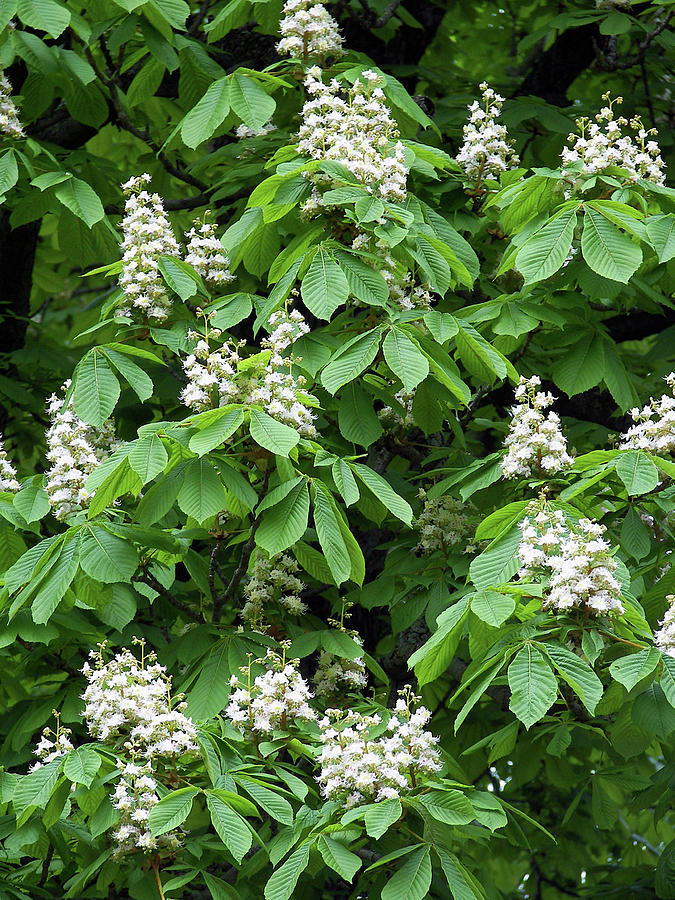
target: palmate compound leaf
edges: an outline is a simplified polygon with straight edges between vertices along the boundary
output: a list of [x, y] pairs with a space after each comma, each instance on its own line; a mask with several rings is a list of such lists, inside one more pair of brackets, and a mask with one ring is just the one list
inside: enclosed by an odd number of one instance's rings
[[603, 688], [602, 683], [591, 667], [581, 658], [564, 647], [556, 644], [547, 643], [542, 646], [560, 675], [578, 695], [590, 713], [594, 715], [595, 709], [603, 694]]
[[624, 283], [628, 282], [642, 262], [642, 252], [638, 244], [590, 205], [586, 205], [584, 212], [584, 223], [581, 244], [581, 248], [584, 259], [591, 269], [603, 277]]
[[571, 208], [565, 208], [552, 218], [520, 247], [515, 258], [515, 266], [524, 276], [527, 285], [546, 279], [559, 270], [569, 253], [576, 223], [578, 205], [576, 204]]
[[350, 293], [350, 288], [346, 276], [338, 264], [324, 247], [320, 245], [317, 249], [308, 270], [301, 283], [301, 296], [308, 310], [319, 319], [329, 320], [336, 309], [347, 301]]
[[527, 729], [542, 718], [554, 703], [557, 696], [557, 680], [541, 649], [535, 644], [528, 641], [518, 653], [508, 668], [508, 680], [511, 691], [510, 708]]

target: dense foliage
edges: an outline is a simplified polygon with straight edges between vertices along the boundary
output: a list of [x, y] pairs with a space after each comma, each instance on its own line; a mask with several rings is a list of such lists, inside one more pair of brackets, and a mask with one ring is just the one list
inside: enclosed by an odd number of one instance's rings
[[673, 48], [670, 2], [473, 3], [291, 0], [5, 0], [0, 6], [0, 313], [3, 331], [0, 379], [0, 897], [25, 898], [381, 898], [385, 900], [674, 896], [675, 571], [669, 562], [675, 538], [675, 191], [666, 184], [675, 114], [667, 62]]

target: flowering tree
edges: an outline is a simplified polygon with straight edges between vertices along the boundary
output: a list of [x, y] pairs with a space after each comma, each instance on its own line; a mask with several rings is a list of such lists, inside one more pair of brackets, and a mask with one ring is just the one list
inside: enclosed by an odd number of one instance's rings
[[486, 3], [285, 0], [9, 0], [0, 5], [0, 155], [3, 354], [0, 358], [0, 733], [0, 897], [273, 900], [374, 897], [388, 900], [675, 896], [675, 833], [671, 807], [675, 721], [675, 463], [674, 283], [675, 192], [665, 184], [674, 110], [666, 65], [671, 44], [669, 4], [622, 2], [550, 4], [536, 0], [516, 10]]

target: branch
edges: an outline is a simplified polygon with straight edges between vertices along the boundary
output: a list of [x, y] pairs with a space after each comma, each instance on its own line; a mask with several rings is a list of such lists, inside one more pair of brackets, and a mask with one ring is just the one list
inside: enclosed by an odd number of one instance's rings
[[653, 31], [648, 33], [644, 40], [638, 44], [638, 50], [636, 54], [623, 60], [614, 59], [610, 62], [606, 60], [604, 68], [608, 71], [625, 70], [643, 62], [649, 47], [656, 37], [662, 33], [667, 28], [670, 21], [675, 14], [675, 11], [670, 11]]
[[134, 582], [140, 582], [145, 584], [154, 590], [168, 601], [172, 605], [187, 616], [193, 621], [200, 623], [203, 621], [202, 616], [195, 612], [189, 605], [169, 592], [149, 571], [143, 570], [140, 574], [134, 575], [131, 580]]

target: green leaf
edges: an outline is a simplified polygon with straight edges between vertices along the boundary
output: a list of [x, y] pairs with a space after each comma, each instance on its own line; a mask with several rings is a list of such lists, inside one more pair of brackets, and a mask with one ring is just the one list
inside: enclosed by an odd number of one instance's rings
[[415, 674], [421, 686], [434, 680], [446, 672], [449, 664], [455, 654], [469, 610], [469, 599], [465, 597], [439, 615], [437, 621], [437, 629], [427, 642], [417, 649], [408, 659], [408, 668], [415, 668]]
[[647, 454], [639, 450], [629, 450], [622, 453], [616, 460], [615, 469], [625, 486], [629, 496], [640, 495], [650, 492], [657, 486], [659, 479], [658, 470]]
[[256, 543], [267, 551], [271, 556], [286, 549], [302, 538], [307, 528], [309, 511], [309, 495], [306, 482], [303, 478], [288, 494], [285, 498], [263, 514], [255, 536]]
[[165, 796], [150, 810], [149, 823], [151, 834], [155, 837], [166, 833], [176, 828], [183, 823], [188, 816], [192, 808], [194, 797], [201, 792], [194, 787], [185, 787], [169, 793]]
[[279, 868], [275, 870], [265, 886], [264, 893], [265, 900], [289, 900], [293, 894], [300, 875], [305, 869], [309, 863], [310, 851], [310, 845], [306, 843], [298, 847]]
[[205, 94], [196, 105], [184, 118], [181, 125], [181, 137], [187, 146], [194, 149], [202, 142], [209, 139], [224, 120], [230, 109], [230, 85], [229, 76], [217, 80], [211, 84]]
[[204, 428], [190, 438], [189, 449], [201, 456], [209, 452], [227, 440], [240, 426], [244, 419], [244, 412], [242, 408], [226, 409], [218, 410], [219, 415]]
[[675, 838], [665, 846], [658, 859], [656, 866], [654, 880], [654, 889], [659, 900], [675, 900]]
[[144, 485], [153, 479], [164, 470], [168, 461], [168, 455], [160, 438], [156, 433], [145, 434], [137, 440], [129, 453], [128, 460], [131, 467], [139, 476]]
[[357, 378], [374, 360], [378, 352], [381, 335], [381, 328], [375, 328], [350, 340], [335, 352], [330, 361], [323, 370], [321, 377], [322, 384], [331, 394], [335, 394], [339, 388]]
[[645, 221], [646, 231], [649, 241], [656, 252], [660, 263], [668, 262], [675, 254], [675, 215], [671, 214], [667, 215], [652, 216]]
[[512, 597], [492, 591], [479, 591], [472, 596], [471, 603], [471, 611], [490, 626], [499, 627], [507, 620], [515, 609], [515, 602]]
[[485, 895], [474, 879], [455, 855], [449, 852], [438, 843], [433, 846], [439, 859], [454, 900], [485, 900]]
[[288, 457], [289, 453], [296, 445], [300, 439], [300, 433], [289, 426], [274, 419], [264, 412], [255, 408], [250, 408], [250, 434], [258, 444], [271, 452], [284, 457]]
[[21, 490], [15, 494], [13, 501], [14, 508], [18, 511], [28, 524], [39, 520], [50, 511], [50, 506], [48, 496], [43, 486], [43, 476], [35, 475], [24, 481]]
[[70, 586], [77, 570], [78, 558], [79, 535], [70, 533], [66, 535], [58, 558], [52, 566], [45, 580], [41, 582], [35, 598], [31, 607], [31, 613], [33, 620], [36, 624], [43, 624], [47, 622]]
[[103, 583], [128, 582], [136, 571], [138, 564], [138, 551], [128, 542], [112, 534], [102, 527], [88, 524], [82, 530], [80, 550], [80, 564], [83, 570], [94, 579]]
[[675, 658], [666, 653], [662, 653], [662, 669], [660, 683], [662, 689], [671, 706], [675, 707]]
[[140, 366], [128, 358], [126, 355], [108, 347], [106, 347], [101, 350], [107, 358], [125, 379], [136, 394], [141, 402], [143, 402], [151, 397], [154, 389], [152, 380]]
[[310, 312], [320, 319], [329, 320], [336, 309], [347, 301], [350, 291], [347, 279], [341, 268], [323, 246], [319, 244], [308, 270], [301, 283], [301, 294], [303, 301]]
[[400, 801], [396, 798], [392, 798], [369, 805], [365, 814], [365, 825], [367, 834], [378, 841], [385, 833], [402, 815], [402, 809]]
[[163, 17], [173, 28], [181, 31], [185, 29], [186, 19], [190, 12], [190, 8], [188, 4], [185, 0], [150, 0], [150, 2], [160, 13]]
[[12, 796], [12, 803], [18, 819], [28, 810], [35, 807], [44, 809], [58, 780], [63, 763], [63, 757], [58, 757], [30, 774], [20, 777], [17, 785]]
[[418, 799], [435, 819], [440, 822], [451, 825], [465, 825], [476, 819], [476, 813], [470, 801], [461, 791], [455, 790], [444, 791], [434, 790], [429, 793], [420, 795]]
[[276, 106], [275, 102], [251, 76], [236, 72], [230, 78], [230, 102], [232, 109], [246, 125], [255, 130], [261, 129], [274, 113]]
[[158, 266], [167, 285], [183, 300], [187, 300], [197, 292], [198, 288], [198, 283], [194, 276], [184, 268], [182, 261], [168, 256], [160, 256], [158, 260]]
[[560, 269], [569, 253], [576, 223], [577, 207], [573, 208], [565, 209], [552, 218], [538, 231], [523, 244], [515, 258], [515, 266], [523, 275], [527, 285], [548, 278]]
[[426, 845], [410, 853], [404, 863], [393, 875], [383, 888], [381, 894], [382, 900], [422, 900], [427, 897], [431, 883], [432, 871], [430, 856], [430, 847]]
[[357, 476], [373, 493], [382, 504], [398, 519], [410, 527], [412, 523], [412, 509], [405, 499], [399, 496], [383, 477], [365, 465], [358, 463], [352, 463], [351, 468]]
[[554, 381], [570, 397], [587, 390], [599, 384], [605, 374], [605, 365], [604, 342], [601, 336], [594, 332], [586, 332], [572, 347], [566, 350], [558, 362], [554, 365], [553, 372]]
[[327, 488], [318, 479], [312, 479], [311, 490], [314, 520], [318, 538], [335, 582], [338, 587], [349, 578], [351, 570], [351, 561], [341, 532], [336, 514], [333, 508], [333, 499]]
[[653, 646], [613, 661], [609, 669], [612, 677], [630, 691], [637, 683], [651, 674], [655, 669], [661, 657], [659, 651]]
[[97, 774], [102, 762], [101, 756], [95, 750], [85, 747], [79, 747], [72, 750], [66, 755], [63, 770], [66, 777], [72, 782], [85, 785], [88, 788]]
[[626, 551], [638, 562], [649, 554], [651, 550], [651, 541], [649, 533], [645, 524], [636, 509], [632, 506], [630, 506], [622, 523], [620, 540], [622, 548]]
[[385, 306], [388, 300], [389, 292], [387, 285], [382, 275], [357, 256], [338, 249], [334, 252], [334, 256], [345, 276], [348, 284], [350, 293], [364, 304], [375, 306]]
[[361, 496], [353, 474], [347, 463], [338, 458], [332, 465], [331, 471], [337, 488], [344, 500], [347, 507], [357, 502]]
[[540, 649], [528, 641], [512, 661], [508, 669], [508, 681], [511, 692], [509, 708], [523, 723], [528, 730], [536, 722], [543, 717], [556, 700], [557, 694], [557, 680], [548, 662]]
[[339, 398], [338, 421], [340, 431], [345, 439], [361, 445], [367, 448], [382, 435], [383, 429], [379, 419], [373, 408], [372, 398], [361, 387], [357, 382], [352, 381], [350, 384], [346, 385]]
[[437, 310], [432, 310], [423, 316], [424, 323], [434, 338], [439, 344], [443, 344], [456, 335], [459, 329], [457, 321], [451, 314], [441, 312]]
[[225, 509], [225, 497], [223, 485], [215, 468], [205, 457], [189, 461], [185, 471], [185, 476], [177, 497], [179, 506], [183, 512], [202, 523], [221, 512]]
[[317, 847], [326, 865], [335, 871], [345, 880], [351, 884], [355, 874], [362, 865], [362, 861], [357, 855], [346, 848], [342, 843], [327, 835], [320, 834], [317, 841]]
[[18, 0], [17, 9], [18, 16], [24, 24], [39, 31], [49, 33], [54, 40], [59, 37], [71, 22], [71, 15], [68, 9], [61, 3], [56, 0]]
[[0, 195], [4, 195], [8, 191], [15, 185], [18, 179], [18, 168], [14, 151], [10, 149], [5, 152], [0, 159]]
[[584, 223], [581, 244], [581, 248], [584, 259], [591, 269], [603, 277], [626, 284], [642, 262], [642, 252], [639, 246], [626, 234], [597, 211], [590, 204], [586, 204], [584, 214]]
[[429, 365], [428, 360], [412, 340], [402, 331], [394, 327], [387, 334], [383, 343], [383, 351], [385, 359], [391, 370], [401, 381], [406, 391], [410, 394], [429, 373]]
[[289, 825], [293, 823], [293, 810], [290, 804], [286, 799], [264, 785], [250, 778], [242, 776], [239, 780], [241, 786], [255, 801], [258, 805], [274, 819], [284, 824]]
[[98, 348], [94, 348], [82, 358], [75, 369], [72, 402], [75, 413], [86, 422], [95, 427], [100, 427], [111, 414], [119, 397], [120, 385], [108, 361]]
[[59, 201], [90, 228], [105, 217], [104, 208], [98, 195], [86, 182], [74, 177], [59, 185], [55, 190], [55, 194]]
[[603, 691], [602, 683], [591, 667], [581, 658], [564, 647], [547, 643], [542, 645], [545, 651], [553, 663], [554, 667], [580, 698], [590, 713], [594, 716], [596, 706], [602, 697]]
[[517, 572], [519, 565], [517, 550], [521, 540], [521, 530], [518, 523], [514, 523], [508, 531], [492, 541], [484, 551], [472, 561], [469, 571], [472, 582], [479, 589], [494, 587], [507, 582]]
[[207, 789], [205, 792], [207, 800], [207, 805], [211, 816], [211, 820], [217, 833], [234, 858], [240, 863], [252, 844], [252, 834], [244, 819], [230, 806], [226, 798], [226, 792], [215, 789]]

